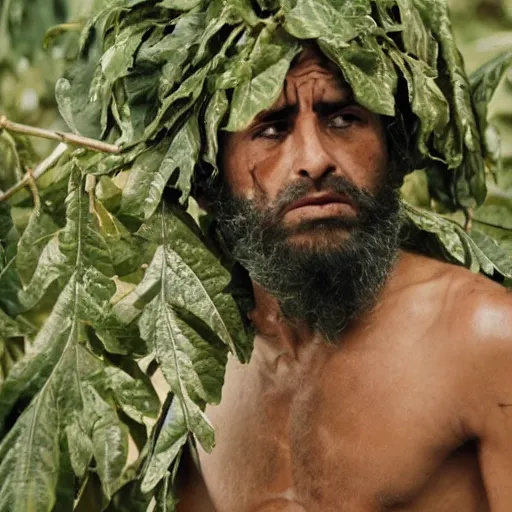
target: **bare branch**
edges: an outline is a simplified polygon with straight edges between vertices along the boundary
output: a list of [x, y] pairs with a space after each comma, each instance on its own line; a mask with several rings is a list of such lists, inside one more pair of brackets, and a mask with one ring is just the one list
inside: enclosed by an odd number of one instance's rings
[[94, 151], [118, 154], [121, 150], [121, 147], [71, 133], [65, 133], [56, 131], [52, 131], [12, 122], [5, 116], [0, 116], [0, 130], [5, 129], [9, 131], [26, 135], [54, 140], [87, 148]]

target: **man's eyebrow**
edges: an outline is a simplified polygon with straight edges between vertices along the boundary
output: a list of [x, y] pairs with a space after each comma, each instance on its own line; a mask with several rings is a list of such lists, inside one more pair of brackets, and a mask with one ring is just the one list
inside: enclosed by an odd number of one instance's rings
[[337, 101], [323, 101], [315, 103], [313, 107], [314, 112], [321, 117], [327, 117], [340, 111], [345, 108], [356, 105], [358, 105], [353, 97], [348, 97], [344, 99]]
[[299, 107], [296, 103], [295, 105], [288, 105], [280, 108], [270, 109], [262, 112], [256, 117], [255, 121], [259, 123], [270, 123], [287, 119], [297, 115]]

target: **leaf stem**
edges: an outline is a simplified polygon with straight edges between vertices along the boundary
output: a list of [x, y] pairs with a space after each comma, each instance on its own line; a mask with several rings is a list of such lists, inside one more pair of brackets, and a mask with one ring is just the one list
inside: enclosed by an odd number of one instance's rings
[[465, 208], [464, 210], [465, 220], [464, 232], [469, 233], [471, 232], [474, 216], [474, 213], [473, 209], [469, 208]]
[[16, 133], [48, 139], [71, 144], [87, 148], [91, 150], [96, 151], [116, 154], [121, 151], [121, 147], [71, 133], [67, 133], [43, 129], [21, 124], [10, 121], [6, 116], [0, 116], [0, 130], [5, 129]]

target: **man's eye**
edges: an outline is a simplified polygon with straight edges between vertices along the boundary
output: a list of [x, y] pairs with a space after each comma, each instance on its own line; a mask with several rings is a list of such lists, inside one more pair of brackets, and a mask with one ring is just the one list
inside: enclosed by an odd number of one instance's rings
[[284, 136], [287, 130], [287, 127], [285, 123], [276, 123], [267, 126], [261, 130], [256, 134], [257, 137], [261, 137], [271, 139], [278, 139]]
[[329, 120], [329, 127], [341, 129], [350, 127], [353, 123], [359, 120], [359, 118], [353, 114], [347, 113], [343, 113], [345, 114], [340, 114], [333, 117]]

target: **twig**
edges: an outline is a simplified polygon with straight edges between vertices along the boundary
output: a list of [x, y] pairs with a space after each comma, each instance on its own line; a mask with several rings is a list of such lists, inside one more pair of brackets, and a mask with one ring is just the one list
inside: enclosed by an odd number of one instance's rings
[[55, 149], [48, 157], [35, 167], [35, 169], [29, 173], [26, 173], [23, 178], [4, 193], [0, 195], [0, 202], [7, 200], [20, 190], [29, 184], [30, 180], [34, 181], [41, 177], [46, 171], [52, 167], [68, 148], [67, 144], [61, 143]]
[[35, 168], [32, 172], [32, 177], [36, 180], [40, 178], [46, 171], [54, 165], [63, 154], [67, 151], [68, 147], [65, 143], [60, 143], [48, 157], [35, 167]]
[[473, 223], [474, 213], [473, 209], [467, 208], [464, 209], [465, 221], [464, 231], [467, 233], [471, 232]]
[[21, 134], [54, 140], [87, 148], [91, 150], [95, 151], [118, 154], [122, 149], [118, 146], [106, 143], [93, 139], [70, 133], [66, 133], [38, 128], [30, 126], [12, 122], [5, 116], [0, 116], [0, 130], [3, 129]]
[[31, 191], [33, 197], [34, 203], [36, 210], [39, 209], [41, 202], [39, 191], [31, 170], [28, 170], [26, 174], [27, 178], [27, 183]]
[[86, 184], [85, 189], [88, 194], [89, 198], [89, 213], [95, 215], [96, 215], [101, 225], [101, 221], [95, 207], [95, 195], [96, 181], [96, 176], [92, 175], [87, 175], [86, 180]]

